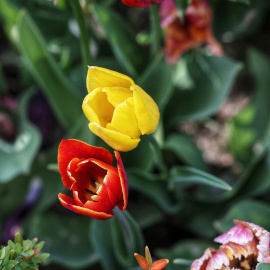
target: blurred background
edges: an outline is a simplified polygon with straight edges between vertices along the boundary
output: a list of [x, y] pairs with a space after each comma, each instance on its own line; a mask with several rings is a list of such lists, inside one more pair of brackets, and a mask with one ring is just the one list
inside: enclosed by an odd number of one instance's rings
[[[56, 2], [44, 0], [0, 0], [0, 242], [3, 246], [19, 230], [25, 238], [37, 238], [46, 242], [43, 251], [51, 254], [49, 261], [39, 269], [136, 269], [137, 264], [133, 256], [134, 252], [143, 254], [144, 244], [148, 245], [153, 257], [171, 259], [166, 269], [188, 269], [191, 261], [201, 256], [204, 250], [210, 246], [214, 247], [213, 238], [231, 228], [234, 219], [252, 222], [270, 230], [270, 70], [270, 2], [266, 0], [208, 0], [210, 12], [206, 14], [215, 39], [223, 47], [224, 55], [214, 55], [208, 40], [203, 39], [177, 55], [175, 63], [167, 63], [170, 56], [168, 47], [170, 36], [169, 27], [160, 26], [160, 10], [162, 5], [140, 8], [126, 6], [119, 0], [60, 0]], [[87, 94], [86, 85], [87, 64], [111, 69], [128, 75], [150, 95], [160, 107], [161, 121], [154, 135], [157, 144], [152, 144], [148, 137], [143, 135], [139, 146], [131, 152], [121, 153], [130, 183], [128, 210], [129, 235], [133, 241], [128, 245], [116, 220], [99, 221], [76, 214], [63, 208], [58, 200], [57, 194], [65, 191], [57, 166], [57, 152], [60, 141], [64, 138], [75, 138], [96, 146], [109, 147], [88, 130], [88, 122], [81, 109], [83, 98]], [[189, 21], [184, 15], [190, 1], [177, 0], [175, 9], [183, 22]], [[177, 257], [188, 260], [179, 265], [172, 263]], [[171, 49], [177, 51], [178, 45]]]

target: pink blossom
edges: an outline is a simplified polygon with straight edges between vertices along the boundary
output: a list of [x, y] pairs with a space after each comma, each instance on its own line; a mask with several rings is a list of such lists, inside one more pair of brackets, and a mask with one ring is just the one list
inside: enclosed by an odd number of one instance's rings
[[242, 269], [255, 269], [259, 263], [265, 262], [266, 263], [270, 263], [270, 233], [263, 228], [252, 223], [234, 220], [235, 226], [225, 233], [215, 238], [215, 241], [222, 244], [218, 250], [209, 247], [205, 252], [202, 257], [194, 261], [191, 266], [191, 270], [224, 270], [235, 269], [233, 270]]

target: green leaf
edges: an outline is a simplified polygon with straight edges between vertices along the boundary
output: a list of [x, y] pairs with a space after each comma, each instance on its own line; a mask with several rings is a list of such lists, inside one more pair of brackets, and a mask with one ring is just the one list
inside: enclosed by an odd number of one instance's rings
[[30, 71], [39, 84], [46, 95], [58, 119], [65, 127], [69, 127], [70, 125], [74, 124], [81, 114], [81, 105], [69, 81], [65, 78], [56, 62], [48, 52], [45, 42], [35, 23], [26, 11], [19, 12], [17, 23], [19, 36], [17, 41], [22, 54], [25, 58], [26, 63]]
[[29, 250], [31, 248], [32, 248], [33, 245], [31, 241], [29, 240], [24, 240], [23, 243], [23, 251], [25, 252]]
[[268, 203], [248, 199], [242, 200], [237, 202], [232, 205], [222, 219], [215, 222], [215, 227], [222, 233], [228, 231], [232, 227], [236, 225], [233, 222], [234, 219], [250, 222], [258, 225], [264, 228], [269, 231], [270, 229], [270, 223], [268, 218], [270, 214], [270, 204]]
[[124, 20], [115, 12], [109, 8], [94, 3], [93, 11], [95, 17], [102, 27], [106, 33], [111, 46], [116, 58], [119, 60], [129, 73], [131, 75], [134, 77], [144, 68], [147, 60], [147, 53], [145, 49], [138, 44], [135, 38], [134, 34], [130, 28], [126, 20]]
[[[230, 91], [233, 82], [240, 69], [240, 65], [237, 63], [227, 58], [223, 57], [203, 56], [191, 57], [188, 55], [179, 61], [180, 69], [176, 67], [174, 78], [175, 84], [178, 89], [175, 92], [166, 108], [164, 122], [165, 123], [170, 126], [180, 122], [204, 118], [215, 113]], [[184, 75], [186, 82], [181, 79]]]
[[123, 266], [128, 267], [134, 266], [134, 252], [142, 253], [144, 249], [144, 242], [142, 232], [140, 228], [136, 222], [132, 217], [127, 211], [123, 212], [117, 207], [113, 210], [115, 218], [110, 219], [111, 224], [111, 228], [113, 248], [115, 255], [118, 260]]
[[3, 1], [0, 1], [0, 12], [2, 19], [3, 17], [3, 22], [6, 34], [8, 36], [12, 39], [12, 29], [16, 21], [18, 13], [18, 9], [13, 5], [10, 4], [10, 1], [5, 0], [1, 0]]
[[167, 182], [164, 176], [160, 175], [156, 175], [144, 172], [137, 169], [130, 169], [126, 170], [129, 180], [130, 188], [136, 190], [142, 194], [152, 199], [164, 212], [169, 213], [177, 213], [181, 207], [180, 203], [175, 202], [172, 197], [172, 192], [169, 192], [167, 188]]
[[125, 166], [125, 168], [135, 168], [140, 169], [146, 171], [150, 171], [152, 167], [153, 169], [154, 160], [153, 153], [148, 139], [147, 136], [141, 136], [141, 140], [138, 145], [134, 150], [127, 152], [123, 152], [121, 153], [121, 157]]
[[7, 182], [11, 180], [18, 175], [24, 173], [28, 173], [33, 160], [39, 148], [41, 140], [40, 135], [36, 128], [25, 120], [21, 120], [19, 133], [17, 136], [15, 142], [11, 144], [7, 142], [0, 138], [0, 167], [1, 173], [0, 178], [0, 182]]
[[44, 246], [45, 242], [43, 241], [40, 242], [33, 247], [36, 249], [42, 250], [42, 249]]
[[258, 264], [259, 265], [255, 268], [258, 270], [270, 270], [270, 264], [268, 263], [262, 263]]
[[165, 140], [163, 148], [172, 152], [182, 161], [191, 166], [201, 170], [206, 171], [208, 170], [207, 166], [204, 160], [203, 159], [201, 151], [198, 148], [193, 140], [189, 137], [185, 135], [181, 134], [170, 134], [166, 140]]
[[50, 254], [48, 253], [41, 253], [43, 254], [39, 254], [34, 257], [38, 259], [40, 260], [44, 260], [50, 257]]
[[22, 245], [20, 243], [16, 243], [15, 247], [15, 251], [18, 255], [19, 254], [22, 252]]
[[[165, 217], [165, 216], [160, 209], [156, 206], [154, 202], [144, 200], [140, 200], [138, 197], [138, 200], [134, 201], [133, 200], [129, 200], [128, 207], [129, 211], [134, 218], [138, 223], [141, 228], [144, 229], [148, 228], [162, 221]], [[137, 210], [140, 209], [139, 211]]]
[[[260, 157], [254, 166], [251, 166], [251, 163], [249, 163], [249, 167], [244, 176], [241, 182], [236, 194], [235, 195], [236, 197], [257, 196], [261, 195], [266, 194], [269, 192], [270, 188], [270, 149], [261, 155], [263, 156], [261, 157]], [[253, 180], [256, 179], [256, 181]]]
[[29, 99], [33, 92], [30, 90], [22, 95], [20, 99], [19, 109], [18, 113], [19, 123], [19, 130], [16, 139], [13, 143], [9, 143], [6, 141], [0, 138], [0, 169], [1, 173], [0, 178], [0, 182], [7, 182], [11, 180], [20, 174], [29, 172], [31, 166], [37, 152], [38, 152], [41, 142], [41, 137], [38, 130], [28, 121], [26, 114]]
[[100, 256], [100, 262], [105, 270], [125, 270], [126, 268], [121, 265], [117, 260], [115, 254], [114, 256], [112, 237], [110, 226], [111, 226], [111, 221], [109, 220], [93, 220], [90, 225], [89, 236], [89, 238], [95, 250]]
[[7, 263], [6, 268], [9, 268], [10, 269], [14, 267], [18, 264], [18, 262], [13, 260], [10, 260], [8, 264]]
[[12, 251], [14, 249], [15, 247], [15, 246], [13, 242], [14, 241], [8, 240], [8, 245]]
[[136, 82], [145, 91], [152, 97], [157, 104], [161, 113], [169, 101], [170, 98], [173, 93], [172, 76], [172, 67], [167, 63], [165, 59], [158, 55], [151, 63]]
[[256, 91], [251, 103], [240, 112], [233, 120], [230, 124], [231, 131], [230, 148], [239, 160], [245, 163], [249, 161], [252, 154], [258, 154], [254, 151], [254, 147], [255, 142], [259, 142], [262, 149], [262, 143], [267, 139], [270, 125], [270, 110], [268, 102], [270, 99], [269, 87], [270, 81], [270, 63], [266, 60], [264, 55], [255, 50], [249, 50], [248, 58], [250, 67], [255, 79], [256, 87]]
[[183, 166], [184, 167], [176, 167], [172, 168], [171, 173], [171, 186], [174, 187], [175, 185], [184, 184], [199, 184], [206, 185], [228, 191], [232, 190], [231, 186], [229, 185], [224, 181], [212, 175], [199, 170], [191, 167], [187, 167]]
[[50, 253], [50, 261], [58, 263], [69, 267], [78, 268], [89, 266], [97, 262], [98, 256], [93, 250], [87, 237], [88, 226], [90, 219], [83, 216], [73, 214], [61, 215], [50, 213], [42, 213], [42, 215], [34, 215], [31, 219], [25, 226], [28, 233], [28, 237], [31, 238], [36, 237], [45, 241], [45, 245], [42, 251]]
[[269, 2], [264, 0], [260, 1], [240, 0], [235, 1], [215, 1], [213, 16], [214, 16], [213, 24], [215, 36], [220, 39], [226, 43], [231, 42], [235, 40], [249, 36], [255, 32], [260, 27], [263, 22], [266, 15], [267, 6]]

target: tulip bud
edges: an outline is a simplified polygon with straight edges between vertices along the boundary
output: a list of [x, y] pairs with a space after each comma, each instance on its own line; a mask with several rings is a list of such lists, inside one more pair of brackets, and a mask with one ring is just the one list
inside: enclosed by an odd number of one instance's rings
[[140, 141], [140, 135], [149, 134], [153, 133], [157, 127], [160, 115], [158, 108], [154, 100], [129, 77], [120, 73], [103, 68], [97, 67], [89, 67], [87, 78], [87, 88], [89, 93], [85, 98], [82, 106], [84, 113], [90, 122], [89, 127], [91, 131], [102, 139], [110, 146], [116, 150], [121, 151], [129, 151], [135, 148]]

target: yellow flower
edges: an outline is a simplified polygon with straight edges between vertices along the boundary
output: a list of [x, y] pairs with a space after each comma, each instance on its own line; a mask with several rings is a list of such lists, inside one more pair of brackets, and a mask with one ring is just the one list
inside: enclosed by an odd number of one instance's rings
[[140, 135], [149, 134], [153, 133], [158, 125], [160, 114], [157, 106], [153, 99], [129, 77], [120, 73], [100, 67], [88, 67], [87, 84], [88, 94], [85, 98], [82, 106], [84, 113], [90, 122], [89, 127], [91, 131], [102, 139], [110, 146], [116, 150], [121, 151], [129, 151], [135, 148], [140, 141]]

